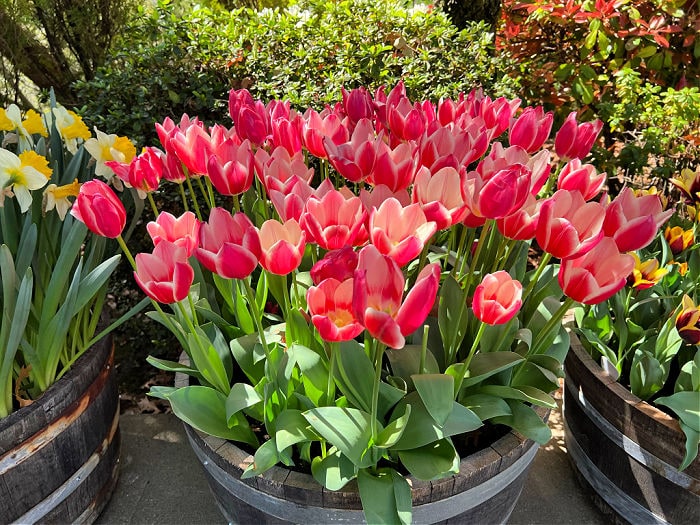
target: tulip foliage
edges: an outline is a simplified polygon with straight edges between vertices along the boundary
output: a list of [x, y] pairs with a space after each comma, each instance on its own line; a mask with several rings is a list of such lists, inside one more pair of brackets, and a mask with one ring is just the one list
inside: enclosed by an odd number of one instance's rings
[[[660, 206], [635, 196], [599, 197], [605, 178], [583, 161], [600, 131], [600, 123], [577, 123], [573, 114], [553, 140], [562, 160], [555, 164], [545, 144], [550, 140], [552, 117], [540, 108], [519, 110], [520, 101], [487, 97], [480, 91], [437, 102], [409, 100], [401, 82], [390, 91], [344, 90], [342, 100], [320, 112], [294, 110], [287, 101], [257, 101], [245, 90], [231, 91], [229, 108], [233, 127], [209, 126], [185, 115], [178, 124], [168, 118], [157, 126], [163, 150], [143, 152], [150, 160], [112, 165], [125, 184], [144, 190], [139, 178], [162, 174], [160, 190], [181, 194], [186, 212], [178, 218], [163, 212], [148, 226], [155, 252], [135, 256], [135, 279], [157, 307], [152, 316], [175, 333], [191, 361], [188, 366], [150, 358], [153, 365], [190, 374], [196, 384], [179, 388], [156, 387], [151, 393], [169, 400], [177, 416], [203, 432], [256, 446], [255, 461], [243, 476], [256, 476], [277, 463], [306, 462], [315, 478], [333, 491], [357, 478], [366, 515], [393, 523], [410, 516], [409, 484], [399, 472], [404, 469], [420, 479], [436, 479], [454, 473], [460, 461], [452, 437], [491, 424], [506, 425], [543, 444], [551, 434], [532, 406], [556, 407], [550, 392], [556, 388], [570, 340], [560, 321], [576, 301], [595, 305], [620, 291], [636, 263], [626, 252], [652, 240], [629, 234], [637, 222], [654, 231], [669, 217]], [[73, 213], [91, 226], [83, 203], [103, 203], [87, 194]], [[534, 246], [543, 251], [538, 266], [528, 265], [528, 253]], [[261, 443], [254, 427], [262, 427], [269, 438]]]

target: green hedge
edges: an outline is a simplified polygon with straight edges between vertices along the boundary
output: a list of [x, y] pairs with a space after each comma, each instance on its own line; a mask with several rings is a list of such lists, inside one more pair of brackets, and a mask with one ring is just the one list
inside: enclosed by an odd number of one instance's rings
[[339, 100], [341, 87], [365, 86], [374, 89], [382, 85], [392, 86], [403, 77], [409, 95], [415, 99], [453, 96], [481, 85], [489, 95], [517, 96], [518, 84], [505, 76], [513, 64], [494, 54], [493, 35], [484, 24], [474, 24], [459, 32], [440, 11], [399, 1], [375, 0], [338, 1], [302, 0], [282, 9], [239, 9], [231, 11], [198, 7], [181, 13], [169, 2], [161, 1], [152, 9], [142, 10], [106, 63], [91, 81], [76, 84], [85, 120], [101, 129], [129, 136], [140, 144], [154, 141], [153, 123], [169, 116], [177, 120], [184, 112], [199, 116], [206, 122], [231, 122], [226, 115], [228, 89], [246, 87], [255, 96], [266, 100], [273, 97], [290, 99], [296, 107], [322, 107], [326, 103]]

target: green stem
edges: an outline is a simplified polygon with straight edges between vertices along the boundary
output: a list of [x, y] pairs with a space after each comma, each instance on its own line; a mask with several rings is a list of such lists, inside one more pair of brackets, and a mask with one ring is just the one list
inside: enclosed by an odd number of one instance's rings
[[423, 325], [423, 333], [421, 345], [421, 350], [419, 366], [419, 374], [423, 374], [426, 373], [425, 366], [426, 357], [427, 353], [427, 347], [429, 331], [429, 325]]
[[327, 386], [327, 402], [329, 406], [335, 406], [335, 395], [336, 387], [334, 379], [334, 375], [336, 364], [336, 356], [338, 349], [338, 344], [335, 342], [325, 342], [326, 350], [329, 355], [330, 360], [329, 371]]
[[186, 178], [186, 182], [188, 186], [188, 189], [190, 193], [190, 197], [192, 198], [193, 204], [197, 218], [201, 221], [203, 221], [202, 215], [198, 204], [197, 197], [194, 191], [191, 181], [191, 177], [188, 175]]
[[468, 355], [463, 364], [461, 371], [458, 376], [459, 378], [454, 390], [456, 399], [458, 395], [472, 359], [476, 352], [478, 348], [480, 340], [484, 334], [487, 323], [481, 322], [477, 333], [471, 347]]
[[154, 200], [151, 192], [150, 191], [147, 195], [148, 200], [155, 217], [157, 218], [158, 217], [160, 212], [159, 211]]
[[120, 247], [130, 263], [133, 269], [136, 270], [136, 264], [134, 259], [129, 249], [121, 235], [120, 234], [117, 238], [118, 244], [119, 242]]
[[565, 301], [547, 322], [538, 335], [537, 339], [533, 345], [532, 350], [529, 354], [531, 355], [536, 354], [540, 354], [546, 350], [545, 343], [553, 330], [559, 326], [564, 316], [571, 308], [575, 304], [575, 300], [569, 297], [566, 297]]
[[181, 183], [176, 184], [178, 185], [180, 193], [181, 198], [185, 212], [189, 211], [189, 207], [186, 196], [183, 184]]
[[202, 177], [197, 177], [196, 180], [199, 188], [204, 200], [208, 205], [210, 209], [213, 207], [213, 201], [210, 201], [209, 196], [209, 195], [202, 182]]
[[522, 294], [522, 301], [524, 304], [530, 294], [533, 290], [541, 275], [548, 264], [552, 257], [550, 253], [545, 252], [542, 257], [538, 266], [532, 278], [525, 289]]
[[371, 426], [372, 439], [376, 440], [378, 433], [377, 429], [378, 417], [378, 403], [379, 391], [381, 380], [382, 360], [384, 352], [386, 348], [384, 344], [377, 342], [375, 356], [375, 374], [372, 399]]
[[257, 304], [255, 296], [255, 293], [250, 285], [249, 278], [242, 279], [246, 292], [248, 302], [253, 314], [254, 321], [259, 334], [260, 340], [267, 358], [269, 359], [269, 350], [264, 333], [261, 317]]

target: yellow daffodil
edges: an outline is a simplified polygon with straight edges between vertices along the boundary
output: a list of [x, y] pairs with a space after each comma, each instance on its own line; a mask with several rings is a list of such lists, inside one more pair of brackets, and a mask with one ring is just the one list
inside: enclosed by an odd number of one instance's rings
[[43, 213], [47, 213], [55, 208], [61, 220], [63, 221], [72, 204], [68, 197], [77, 197], [81, 186], [76, 178], [72, 183], [62, 186], [58, 186], [51, 184], [45, 189], [43, 197]]
[[6, 110], [4, 108], [0, 108], [0, 131], [13, 131], [15, 128], [14, 123], [10, 119], [7, 114]]
[[[33, 144], [33, 140], [30, 131], [27, 130], [24, 125], [19, 107], [14, 104], [10, 104], [3, 112], [2, 117], [0, 120], [0, 129], [2, 130], [15, 132], [18, 138], [20, 151], [30, 149]], [[34, 123], [33, 118], [30, 122], [30, 127], [33, 127]]]
[[62, 106], [58, 106], [52, 110], [56, 128], [63, 140], [66, 147], [71, 153], [75, 154], [77, 150], [77, 139], [88, 140], [91, 136], [89, 129], [83, 122], [81, 117], [74, 112], [66, 109]]
[[85, 148], [96, 161], [95, 174], [103, 177], [109, 181], [113, 178], [114, 172], [104, 163], [108, 161], [116, 161], [122, 163], [130, 163], [136, 154], [136, 149], [132, 142], [126, 137], [118, 136], [114, 134], [107, 134], [95, 129], [95, 138], [88, 139], [85, 143]]
[[694, 234], [692, 229], [686, 230], [679, 226], [671, 227], [667, 226], [664, 232], [664, 236], [668, 243], [673, 254], [677, 255], [687, 249], [694, 244]]
[[639, 289], [646, 289], [651, 287], [658, 283], [669, 270], [665, 268], [659, 268], [659, 261], [656, 259], [652, 259], [642, 262], [636, 253], [632, 252], [631, 254], [635, 260], [635, 266], [630, 277], [632, 287]]
[[36, 111], [32, 110], [27, 110], [24, 121], [22, 123], [25, 130], [30, 134], [38, 134], [44, 137], [48, 137], [48, 133], [41, 116]]
[[[4, 190], [11, 190], [16, 198], [23, 213], [30, 207], [32, 200], [31, 190], [41, 189], [48, 183], [47, 170], [50, 176], [51, 171], [48, 167], [45, 159], [33, 152], [26, 152], [18, 156], [8, 150], [0, 149], [0, 187]], [[26, 153], [34, 153], [29, 155]]]
[[689, 344], [700, 345], [700, 306], [696, 306], [693, 301], [688, 295], [684, 295], [682, 302], [682, 307], [676, 319], [676, 327], [681, 337]]

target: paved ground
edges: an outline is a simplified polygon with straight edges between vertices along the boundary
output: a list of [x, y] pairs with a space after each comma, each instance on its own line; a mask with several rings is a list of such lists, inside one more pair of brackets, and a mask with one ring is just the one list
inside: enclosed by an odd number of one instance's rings
[[[173, 415], [123, 415], [121, 420], [122, 444], [120, 480], [111, 501], [98, 521], [98, 525], [125, 524], [148, 524], [157, 525], [224, 524], [225, 520], [219, 513], [209, 490], [202, 470], [188, 444], [181, 423]], [[508, 524], [512, 525], [548, 524], [565, 525], [603, 525], [607, 522], [582, 491], [573, 476], [565, 451], [560, 413], [555, 411], [550, 420], [554, 436], [548, 445], [541, 448], [530, 471], [528, 481]]]

